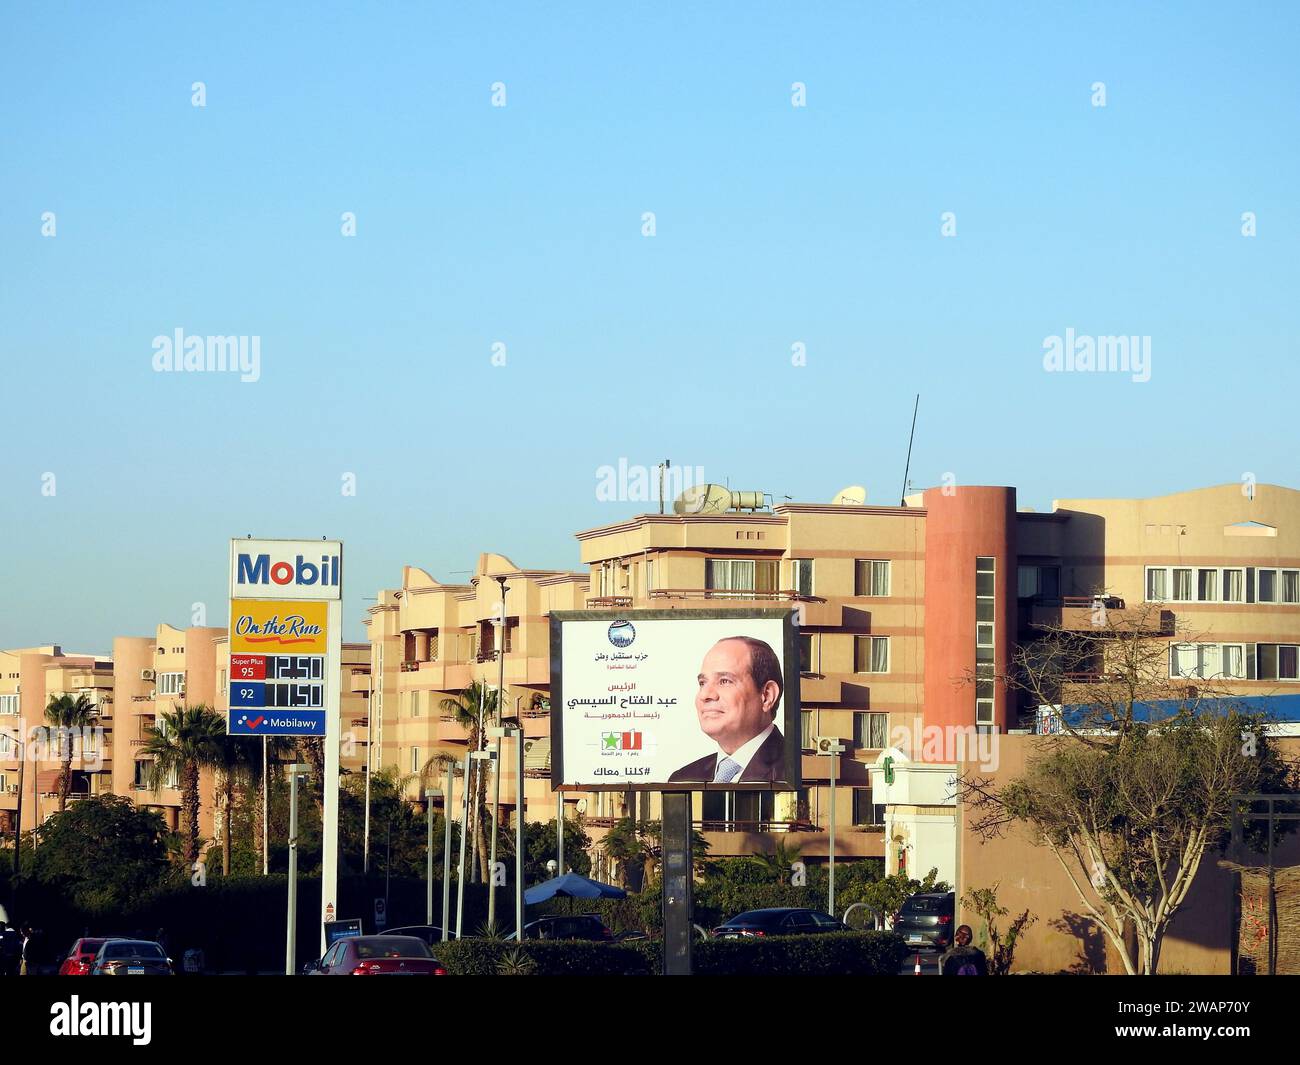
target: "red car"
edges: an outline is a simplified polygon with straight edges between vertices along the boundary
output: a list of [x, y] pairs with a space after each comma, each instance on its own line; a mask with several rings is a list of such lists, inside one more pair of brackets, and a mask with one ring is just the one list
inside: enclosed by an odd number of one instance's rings
[[90, 975], [92, 964], [101, 947], [106, 942], [106, 938], [81, 938], [74, 943], [67, 955], [62, 961], [58, 970], [58, 975], [75, 975], [79, 976]]
[[412, 936], [398, 935], [373, 935], [346, 938], [336, 941], [319, 961], [307, 966], [307, 975], [447, 975], [424, 940]]

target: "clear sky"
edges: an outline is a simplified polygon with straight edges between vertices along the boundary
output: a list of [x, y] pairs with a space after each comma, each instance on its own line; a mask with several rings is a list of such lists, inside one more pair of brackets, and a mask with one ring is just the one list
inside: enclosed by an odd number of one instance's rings
[[[574, 532], [655, 507], [598, 498], [598, 467], [672, 460], [732, 486], [824, 503], [844, 484], [866, 484], [869, 502], [898, 502], [914, 393], [922, 393], [911, 482], [1016, 484], [1022, 504], [1046, 509], [1054, 497], [1153, 495], [1242, 478], [1296, 485], [1300, 255], [1300, 7], [1290, 3], [750, 3], [3, 5], [0, 24], [0, 648], [58, 641], [68, 649], [107, 652], [114, 634], [148, 635], [160, 619], [184, 626], [196, 601], [223, 625], [229, 535], [342, 538], [346, 545], [348, 639], [360, 638], [365, 601], [410, 563], [459, 581], [487, 549], [530, 567], [576, 568]], [[154, 372], [154, 339], [177, 331], [260, 338], [260, 376]], [[1150, 381], [1126, 373], [1045, 372], [1045, 337], [1079, 334], [1150, 337]], [[1242, 236], [1243, 212], [1254, 212], [1257, 236]], [[792, 107], [793, 83], [806, 85], [806, 107]]]

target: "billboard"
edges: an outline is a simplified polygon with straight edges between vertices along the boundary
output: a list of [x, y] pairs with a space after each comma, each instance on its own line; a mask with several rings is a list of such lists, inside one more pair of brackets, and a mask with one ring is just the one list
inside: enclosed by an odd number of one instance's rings
[[326, 681], [329, 659], [328, 603], [322, 601], [230, 600], [229, 720], [228, 731], [235, 735], [326, 735]]
[[559, 611], [551, 613], [552, 787], [588, 790], [796, 790], [800, 785], [800, 718], [798, 657], [791, 611], [770, 608], [722, 610]]

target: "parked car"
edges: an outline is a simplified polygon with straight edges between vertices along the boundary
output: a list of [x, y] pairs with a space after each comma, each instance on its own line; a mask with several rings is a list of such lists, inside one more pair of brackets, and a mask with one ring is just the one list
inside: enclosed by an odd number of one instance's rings
[[916, 894], [907, 899], [894, 919], [893, 930], [900, 935], [908, 946], [945, 950], [951, 947], [955, 909], [955, 892], [944, 893], [936, 892]]
[[106, 941], [105, 938], [83, 938], [75, 941], [59, 966], [58, 975], [90, 975], [92, 966], [99, 951]]
[[[603, 942], [611, 942], [614, 938], [613, 932], [606, 926], [598, 914], [568, 915], [547, 915], [524, 925], [524, 940], [532, 939], [551, 940], [581, 940]], [[515, 938], [513, 932], [510, 938]]]
[[416, 936], [383, 934], [340, 939], [329, 948], [321, 959], [304, 967], [306, 975], [446, 975], [446, 971], [437, 961], [428, 944]]
[[805, 908], [778, 907], [747, 911], [714, 928], [711, 933], [712, 937], [733, 939], [760, 936], [814, 934], [846, 931], [847, 927], [839, 920], [823, 912]]
[[91, 967], [90, 975], [132, 976], [137, 975], [175, 975], [172, 963], [159, 943], [151, 941], [130, 939], [106, 939], [102, 943]]
[[[413, 936], [422, 940], [432, 948], [442, 941], [442, 930], [441, 926], [425, 925], [416, 925], [385, 930], [384, 935], [391, 936]], [[454, 930], [448, 929], [448, 940], [456, 940], [457, 936]]]

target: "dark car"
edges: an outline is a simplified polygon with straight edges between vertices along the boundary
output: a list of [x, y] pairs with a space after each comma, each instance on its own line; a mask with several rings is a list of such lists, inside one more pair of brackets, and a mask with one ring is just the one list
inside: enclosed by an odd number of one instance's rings
[[[420, 939], [432, 948], [442, 941], [442, 927], [430, 925], [416, 925], [385, 930], [384, 935], [391, 936], [413, 936]], [[454, 941], [458, 938], [454, 930], [449, 929], [447, 938]]]
[[446, 975], [445, 969], [437, 962], [428, 944], [416, 936], [387, 934], [339, 939], [331, 946], [320, 960], [305, 967], [307, 975]]
[[893, 930], [901, 936], [909, 947], [920, 947], [946, 951], [951, 946], [955, 908], [955, 892], [914, 894], [906, 900], [894, 920]]
[[780, 935], [819, 934], [844, 931], [848, 929], [842, 922], [823, 912], [805, 908], [780, 907], [751, 910], [740, 914], [712, 930], [711, 935], [717, 938], [739, 938]]
[[174, 975], [172, 963], [159, 943], [152, 941], [128, 939], [108, 939], [103, 942], [91, 966], [90, 975], [95, 976]]
[[555, 915], [543, 917], [528, 923], [524, 927], [524, 939], [561, 940], [580, 940], [610, 942], [614, 937], [612, 932], [595, 913], [582, 915], [566, 916]]

